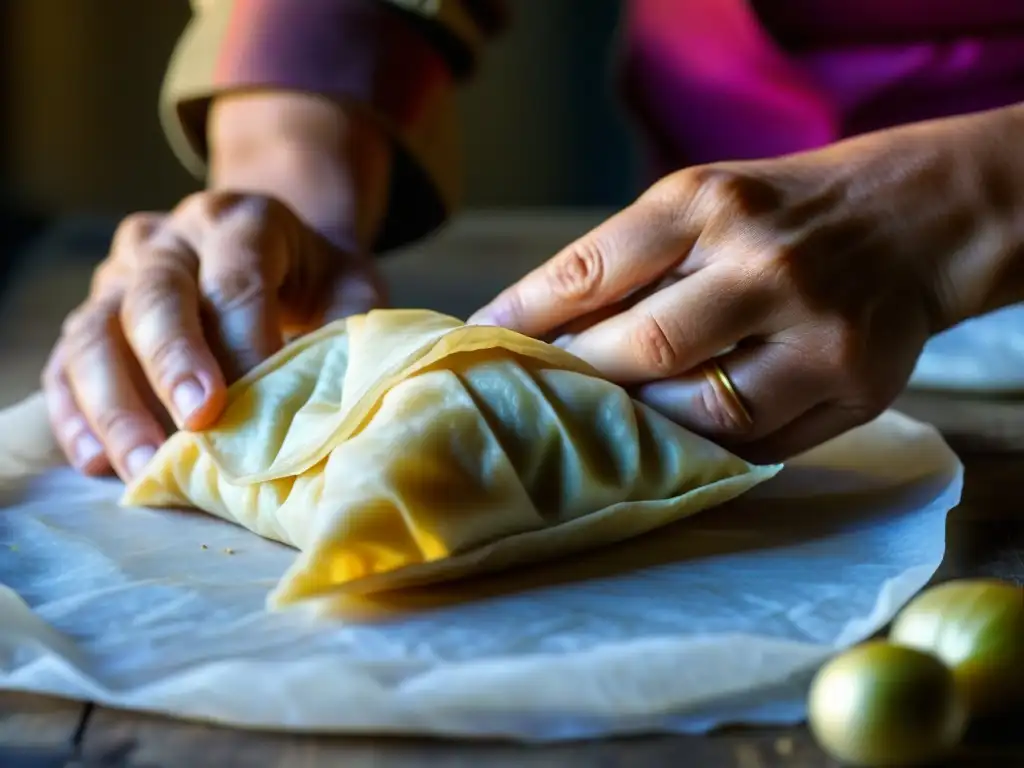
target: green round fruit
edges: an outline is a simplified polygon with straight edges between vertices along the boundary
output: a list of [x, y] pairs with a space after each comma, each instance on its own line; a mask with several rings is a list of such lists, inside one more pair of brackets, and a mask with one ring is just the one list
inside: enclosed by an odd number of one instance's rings
[[889, 638], [892, 643], [933, 653], [952, 669], [963, 692], [971, 715], [987, 715], [1015, 705], [1024, 699], [1024, 588], [1000, 581], [979, 579], [953, 581], [928, 589], [909, 603], [893, 622]]
[[820, 669], [811, 686], [808, 705], [809, 726], [820, 745], [837, 760], [847, 764], [874, 768], [917, 765], [940, 758], [958, 743], [966, 727], [966, 712], [952, 672], [933, 655], [879, 641], [873, 641], [854, 648], [834, 658]]

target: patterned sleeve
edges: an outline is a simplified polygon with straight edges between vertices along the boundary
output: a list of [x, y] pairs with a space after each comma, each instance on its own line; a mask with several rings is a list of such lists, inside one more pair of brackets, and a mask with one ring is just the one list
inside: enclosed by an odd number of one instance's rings
[[370, 109], [394, 137], [398, 151], [392, 183], [391, 204], [378, 249], [391, 248], [424, 235], [442, 223], [458, 204], [460, 174], [453, 99], [455, 85], [473, 71], [482, 44], [504, 24], [504, 4], [499, 0], [192, 0], [194, 14], [172, 57], [161, 96], [161, 116], [168, 139], [180, 161], [199, 178], [206, 173], [206, 120], [209, 104], [218, 93], [245, 88], [279, 88], [317, 93]]

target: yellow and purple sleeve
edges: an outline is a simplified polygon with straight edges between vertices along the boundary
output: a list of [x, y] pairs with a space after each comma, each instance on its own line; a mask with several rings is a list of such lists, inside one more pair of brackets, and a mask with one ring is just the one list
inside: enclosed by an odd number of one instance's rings
[[377, 248], [388, 249], [422, 236], [440, 225], [458, 205], [460, 173], [453, 98], [456, 84], [472, 72], [483, 43], [504, 23], [504, 4], [496, 0], [216, 0], [192, 0], [193, 15], [172, 56], [161, 95], [161, 116], [168, 139], [179, 160], [197, 177], [206, 172], [206, 120], [211, 99], [223, 92], [254, 88], [291, 90], [315, 93], [369, 110], [389, 132], [399, 151], [392, 182], [391, 205]]

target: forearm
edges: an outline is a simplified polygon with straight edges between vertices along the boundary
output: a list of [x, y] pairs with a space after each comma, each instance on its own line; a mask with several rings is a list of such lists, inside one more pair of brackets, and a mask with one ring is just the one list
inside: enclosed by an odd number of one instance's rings
[[[1024, 299], [1024, 104], [1011, 107], [911, 125], [862, 138], [866, 142], [877, 142], [881, 152], [868, 152], [870, 170], [863, 175], [871, 181], [861, 191], [864, 196], [877, 196], [902, 231], [903, 251], [925, 257], [912, 262], [933, 264], [939, 324], [935, 331]], [[876, 195], [889, 186], [894, 194]]]
[[369, 251], [381, 225], [388, 202], [390, 172], [394, 153], [391, 141], [373, 117], [357, 107], [349, 107], [322, 97], [289, 91], [264, 91], [221, 95], [213, 102], [207, 127], [210, 156], [209, 187], [271, 195], [289, 205], [304, 221], [337, 245], [347, 250]]
[[[207, 0], [194, 2], [195, 15], [173, 54], [161, 95], [161, 116], [170, 144], [183, 164], [197, 177], [208, 177], [213, 170], [210, 143], [225, 131], [211, 124], [214, 108], [227, 120], [226, 96], [241, 100], [244, 94], [287, 94], [293, 103], [277, 115], [305, 115], [337, 138], [353, 133], [339, 119], [309, 114], [319, 107], [354, 104], [352, 115], [371, 115], [388, 135], [391, 148], [387, 213], [373, 247], [385, 251], [419, 238], [441, 225], [458, 205], [461, 191], [455, 124], [454, 90], [471, 73], [481, 44], [495, 30], [501, 0], [467, 0], [430, 4], [375, 0]], [[358, 153], [341, 165], [320, 160], [346, 154], [334, 141], [314, 143], [294, 119], [284, 123], [271, 116], [274, 130], [246, 138], [246, 146], [275, 147], [265, 158], [257, 158], [255, 148], [244, 162], [236, 162], [243, 152], [231, 150], [232, 161], [221, 158], [213, 185], [261, 184], [261, 178], [305, 180], [277, 193], [328, 230], [337, 218], [337, 194], [356, 187], [343, 175], [380, 161], [379, 153], [367, 158]], [[374, 229], [371, 200], [358, 197], [346, 205], [357, 206], [361, 241]], [[261, 128], [240, 116], [236, 123], [245, 130]], [[251, 110], [262, 121], [269, 117]]]
[[957, 119], [948, 140], [960, 158], [959, 166], [967, 211], [971, 211], [973, 226], [949, 271], [950, 291], [959, 297], [960, 309], [957, 321], [988, 312], [1024, 300], [1024, 104]]
[[936, 333], [969, 318], [1024, 299], [1024, 105], [917, 123], [858, 136], [816, 151], [792, 156], [785, 164], [803, 180], [798, 189], [817, 189], [810, 199], [801, 201], [808, 217], [819, 214], [814, 204], [840, 197], [843, 206], [825, 206], [826, 215], [833, 209], [857, 214], [848, 221], [826, 222], [835, 248], [870, 246], [865, 251], [864, 273], [904, 271], [909, 285], [919, 286], [929, 296], [931, 333]]

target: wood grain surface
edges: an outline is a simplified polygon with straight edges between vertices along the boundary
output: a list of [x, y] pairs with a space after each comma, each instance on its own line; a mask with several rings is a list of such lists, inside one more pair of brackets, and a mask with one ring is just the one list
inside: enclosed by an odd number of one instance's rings
[[67, 765], [78, 753], [78, 742], [82, 735], [87, 713], [86, 705], [41, 696], [0, 691], [0, 768], [47, 768]]
[[[501, 744], [389, 739], [331, 739], [237, 731], [13, 693], [0, 693], [0, 768], [173, 768], [369, 766], [388, 768], [411, 766], [545, 767], [682, 765], [704, 768], [835, 768], [803, 728], [733, 731], [706, 737], [660, 737], [582, 743], [540, 748]], [[897, 404], [905, 413], [937, 425], [963, 457], [967, 468], [964, 501], [949, 515], [947, 555], [935, 580], [984, 575], [1024, 583], [1024, 497], [1020, 491], [1024, 468], [1024, 402], [909, 392]], [[470, 216], [424, 246], [389, 258], [385, 263], [398, 305], [424, 306], [466, 316], [486, 297], [601, 219], [602, 212], [555, 214], [511, 214]], [[110, 222], [71, 221], [37, 246], [21, 275], [17, 289], [0, 307], [0, 408], [35, 389], [39, 370], [64, 315], [83, 297], [93, 263], [101, 256], [110, 230]], [[1022, 713], [1013, 713], [1002, 721], [978, 725], [950, 765], [997, 767], [1024, 765], [1024, 738], [1017, 727]]]

